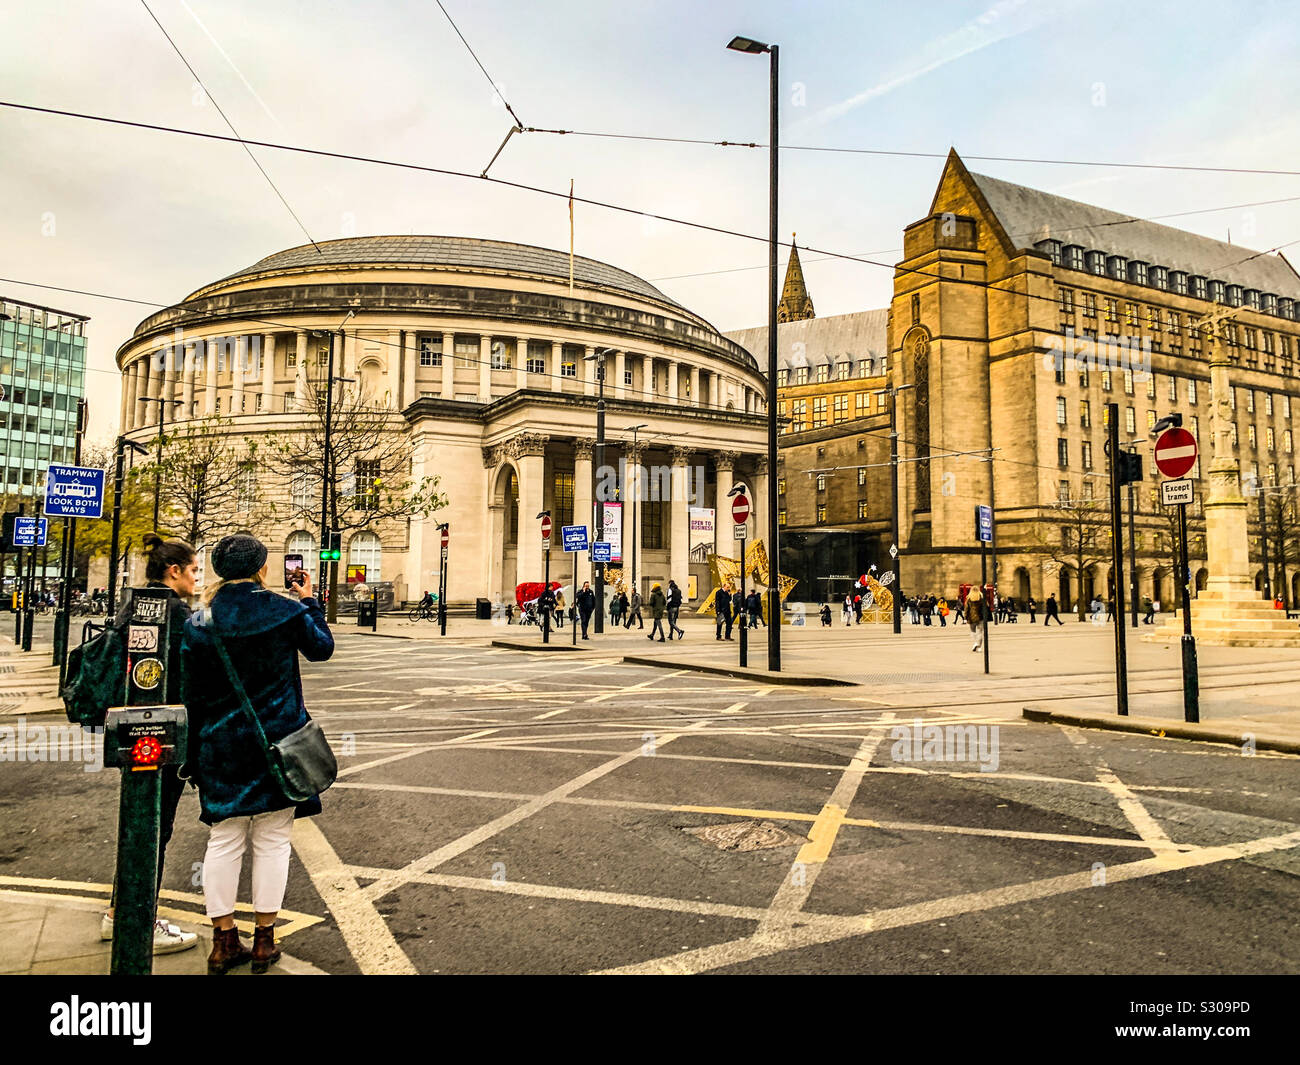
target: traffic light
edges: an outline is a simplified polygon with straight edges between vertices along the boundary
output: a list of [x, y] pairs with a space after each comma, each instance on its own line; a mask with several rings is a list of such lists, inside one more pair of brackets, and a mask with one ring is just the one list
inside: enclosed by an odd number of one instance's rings
[[2, 531], [0, 531], [0, 551], [8, 552], [14, 550], [13, 537], [15, 522], [20, 512], [13, 511], [4, 513]]
[[1119, 480], [1121, 485], [1143, 481], [1143, 468], [1141, 454], [1136, 452], [1120, 451]]
[[341, 557], [341, 533], [338, 531], [330, 531], [327, 536], [327, 541], [325, 546], [320, 553], [320, 560], [323, 562], [340, 561]]

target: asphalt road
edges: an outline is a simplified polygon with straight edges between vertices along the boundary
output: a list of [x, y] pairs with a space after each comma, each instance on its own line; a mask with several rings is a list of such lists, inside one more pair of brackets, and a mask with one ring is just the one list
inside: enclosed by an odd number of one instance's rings
[[[932, 709], [891, 709], [862, 688], [798, 689], [620, 663], [617, 659], [443, 645], [345, 634], [331, 663], [303, 667], [308, 704], [339, 752], [342, 774], [320, 817], [298, 822], [283, 931], [285, 950], [330, 972], [1265, 973], [1300, 972], [1294, 915], [1300, 907], [1300, 788], [1296, 758], [1194, 743], [1024, 723], [949, 692]], [[0, 886], [28, 887], [55, 880], [94, 895], [112, 878], [117, 776], [73, 765], [0, 763]], [[202, 917], [199, 873], [206, 835], [192, 791], [183, 799], [164, 883], [166, 904]]]

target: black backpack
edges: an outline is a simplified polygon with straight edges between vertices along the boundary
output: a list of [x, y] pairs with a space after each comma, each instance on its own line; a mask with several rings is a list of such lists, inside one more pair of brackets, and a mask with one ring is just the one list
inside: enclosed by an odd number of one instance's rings
[[101, 633], [71, 650], [68, 658], [67, 681], [60, 692], [69, 722], [88, 727], [99, 727], [105, 724], [106, 712], [109, 707], [125, 702], [125, 666], [127, 653], [124, 629], [110, 622]]

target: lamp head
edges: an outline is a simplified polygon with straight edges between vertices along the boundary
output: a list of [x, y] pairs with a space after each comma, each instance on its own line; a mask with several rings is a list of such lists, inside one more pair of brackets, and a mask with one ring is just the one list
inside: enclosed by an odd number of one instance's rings
[[735, 36], [727, 45], [728, 49], [751, 54], [759, 54], [770, 51], [769, 46], [748, 38], [741, 36]]

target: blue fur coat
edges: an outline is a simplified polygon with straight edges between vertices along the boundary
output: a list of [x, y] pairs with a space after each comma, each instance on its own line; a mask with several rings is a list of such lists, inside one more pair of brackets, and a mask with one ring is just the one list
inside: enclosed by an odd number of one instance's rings
[[319, 603], [310, 597], [297, 601], [249, 582], [221, 586], [209, 606], [196, 612], [185, 627], [182, 648], [182, 697], [188, 711], [189, 744], [187, 771], [200, 788], [201, 820], [210, 825], [223, 820], [295, 807], [297, 817], [321, 812], [319, 797], [297, 805], [285, 797], [268, 768], [265, 752], [241, 705], [214, 644], [214, 637], [220, 637], [267, 737], [272, 744], [303, 726], [309, 720], [303, 700], [298, 664], [299, 651], [310, 661], [324, 661], [333, 654], [334, 642]]

